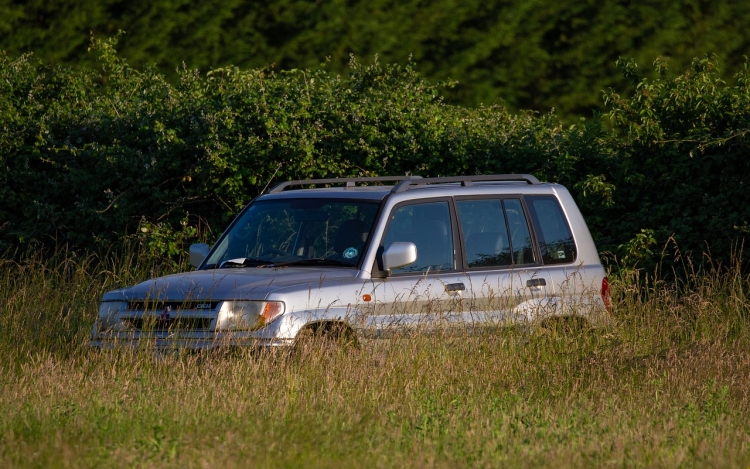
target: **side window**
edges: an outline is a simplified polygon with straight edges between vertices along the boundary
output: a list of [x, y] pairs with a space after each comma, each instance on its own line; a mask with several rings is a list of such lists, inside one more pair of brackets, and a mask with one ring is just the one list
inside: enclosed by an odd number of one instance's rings
[[417, 248], [417, 259], [415, 263], [393, 270], [394, 274], [406, 272], [420, 272], [448, 270], [454, 270], [453, 241], [448, 201], [412, 204], [398, 207], [391, 213], [389, 226], [383, 241], [383, 248], [394, 242], [413, 242]]
[[564, 214], [556, 198], [551, 196], [533, 196], [526, 199], [530, 210], [544, 264], [558, 264], [574, 262], [577, 256], [577, 249], [571, 231]]
[[468, 267], [482, 267], [505, 266], [512, 264], [511, 249], [502, 202], [498, 199], [490, 199], [486, 200], [457, 200], [457, 207], [464, 238]]
[[456, 202], [461, 227], [465, 244], [466, 260], [469, 268], [486, 267], [497, 267], [515, 265], [532, 264], [536, 262], [530, 232], [521, 199], [497, 199], [480, 199], [460, 200]]
[[516, 265], [531, 264], [535, 263], [530, 232], [520, 199], [507, 199], [503, 200], [511, 241], [513, 263]]

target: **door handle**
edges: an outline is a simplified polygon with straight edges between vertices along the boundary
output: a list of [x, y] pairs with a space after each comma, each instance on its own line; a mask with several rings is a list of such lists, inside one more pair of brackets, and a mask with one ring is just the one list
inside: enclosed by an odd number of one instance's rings
[[454, 292], [465, 291], [465, 286], [463, 283], [459, 282], [460, 283], [454, 283], [446, 284], [445, 287], [445, 291], [448, 292]]
[[527, 283], [527, 287], [535, 287], [546, 286], [546, 280], [543, 278], [535, 278], [527, 280], [526, 285]]

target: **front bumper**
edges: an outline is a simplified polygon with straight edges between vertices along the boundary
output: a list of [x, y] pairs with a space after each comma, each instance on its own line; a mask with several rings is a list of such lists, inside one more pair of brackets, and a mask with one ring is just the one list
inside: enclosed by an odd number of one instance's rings
[[284, 315], [266, 326], [256, 330], [232, 331], [213, 331], [215, 321], [210, 324], [210, 328], [206, 330], [182, 330], [178, 329], [154, 330], [138, 330], [121, 323], [112, 329], [101, 330], [101, 323], [95, 323], [92, 329], [89, 346], [98, 349], [179, 349], [208, 350], [239, 347], [258, 348], [286, 347], [293, 345], [296, 329], [290, 326], [289, 319]]
[[293, 339], [234, 339], [227, 341], [217, 341], [202, 339], [134, 339], [130, 340], [90, 340], [89, 346], [96, 349], [106, 350], [119, 349], [157, 349], [216, 350], [224, 348], [232, 348], [236, 347], [247, 348], [263, 348], [288, 347], [293, 344]]
[[248, 348], [259, 348], [290, 347], [295, 339], [257, 336], [252, 334], [225, 334], [201, 334], [197, 337], [165, 335], [130, 334], [126, 335], [120, 334], [107, 337], [94, 337], [89, 342], [89, 346], [96, 349], [176, 349], [199, 350], [212, 350], [237, 347]]

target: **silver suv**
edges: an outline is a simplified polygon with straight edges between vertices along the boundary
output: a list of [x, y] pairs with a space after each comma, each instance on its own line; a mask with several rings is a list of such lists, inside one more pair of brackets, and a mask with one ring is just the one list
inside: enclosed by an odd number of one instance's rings
[[146, 339], [158, 347], [212, 348], [223, 345], [288, 346], [309, 333], [342, 334], [356, 338], [376, 338], [420, 331], [438, 331], [448, 334], [472, 334], [486, 328], [512, 324], [531, 324], [561, 317], [573, 317], [596, 324], [608, 321], [609, 285], [589, 230], [571, 195], [563, 186], [540, 182], [532, 175], [486, 175], [438, 178], [396, 177], [328, 179], [284, 182], [251, 202], [236, 218], [211, 250], [205, 243], [190, 247], [190, 259], [197, 270], [154, 279], [104, 294], [92, 335], [93, 347], [137, 346]]

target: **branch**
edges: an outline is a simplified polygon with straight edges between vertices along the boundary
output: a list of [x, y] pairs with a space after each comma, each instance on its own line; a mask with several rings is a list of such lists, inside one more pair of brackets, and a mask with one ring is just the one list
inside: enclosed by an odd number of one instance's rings
[[[750, 133], [750, 129], [746, 129], [729, 136], [700, 144], [695, 148], [702, 150], [708, 147], [713, 145], [717, 145], [721, 146], [730, 140], [743, 136]], [[696, 143], [701, 142], [701, 140], [693, 139], [670, 139], [668, 140], [655, 140], [652, 142], [656, 144], [677, 143]]]

